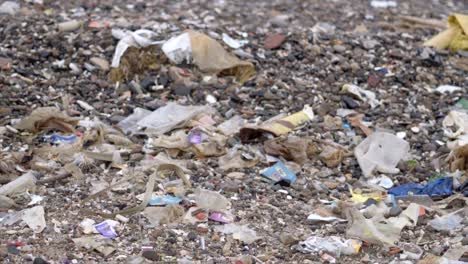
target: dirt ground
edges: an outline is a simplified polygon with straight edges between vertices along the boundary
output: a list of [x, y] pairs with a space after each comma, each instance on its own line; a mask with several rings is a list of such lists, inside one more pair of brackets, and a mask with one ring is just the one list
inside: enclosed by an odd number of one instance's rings
[[[400, 161], [396, 174], [386, 174], [395, 186], [411, 182], [423, 184], [451, 172], [445, 158], [450, 152], [441, 122], [462, 98], [468, 99], [468, 51], [452, 52], [423, 47], [422, 43], [441, 31], [441, 27], [407, 20], [409, 16], [439, 21], [443, 26], [450, 13], [468, 13], [468, 1], [399, 0], [396, 7], [384, 8], [372, 7], [369, 0], [249, 1], [133, 1], [109, 0], [69, 1], [15, 1], [21, 6], [14, 15], [0, 14], [0, 184], [5, 184], [32, 169], [38, 180], [35, 190], [12, 197], [16, 206], [0, 209], [0, 261], [4, 263], [190, 263], [325, 263], [323, 252], [311, 253], [300, 250], [297, 244], [311, 236], [346, 238], [350, 222], [311, 223], [307, 216], [328, 201], [350, 201], [350, 188], [366, 189], [362, 171], [352, 150], [366, 137], [363, 129], [347, 123], [337, 110], [348, 109], [363, 114], [362, 122], [372, 130], [403, 134], [410, 147], [410, 162]], [[255, 166], [224, 170], [218, 155], [203, 157], [189, 151], [170, 151], [165, 148], [151, 148], [146, 135], [124, 135], [130, 142], [121, 153], [122, 162], [117, 166], [111, 161], [92, 160], [80, 167], [82, 178], [68, 177], [62, 155], [73, 155], [77, 150], [72, 148], [58, 155], [44, 139], [55, 131], [25, 131], [14, 126], [39, 107], [57, 107], [73, 117], [92, 122], [98, 119], [107, 126], [118, 129], [118, 123], [139, 107], [154, 111], [170, 102], [186, 105], [210, 105], [218, 113], [212, 118], [219, 124], [237, 114], [250, 121], [265, 121], [281, 113], [291, 114], [311, 105], [316, 117], [282, 137], [308, 138], [314, 142], [333, 142], [347, 149], [336, 164], [327, 164], [318, 155], [303, 162], [286, 162], [296, 172], [297, 180], [289, 186], [274, 185], [261, 176], [261, 170], [269, 167], [261, 140], [244, 143], [237, 132], [228, 137], [219, 151], [225, 153], [236, 147], [247, 156], [258, 151], [264, 156]], [[100, 212], [110, 213], [139, 204], [137, 195], [144, 193], [150, 173], [139, 169], [143, 162], [150, 162], [158, 153], [169, 153], [174, 160], [184, 160], [182, 167], [190, 177], [192, 188], [187, 190], [180, 208], [186, 211], [194, 204], [192, 193], [198, 188], [217, 191], [230, 201], [230, 211], [236, 224], [247, 224], [260, 239], [246, 244], [231, 235], [216, 231], [217, 222], [188, 223], [176, 220], [155, 226], [140, 212], [118, 219], [117, 237], [105, 243], [114, 250], [107, 255], [92, 248], [80, 247], [73, 239], [88, 237], [80, 223], [87, 218], [99, 223], [106, 219]], [[190, 29], [209, 35], [243, 60], [251, 61], [255, 67], [256, 75], [245, 83], [236, 82], [233, 77], [202, 74], [192, 65], [180, 65], [174, 71], [167, 64], [116, 84], [110, 80], [109, 69], [118, 41], [112, 36], [111, 29], [137, 30], [142, 28], [155, 31], [155, 40], [166, 40]], [[448, 231], [436, 231], [427, 224], [438, 212], [427, 210], [416, 225], [404, 227], [398, 241], [419, 245], [424, 252], [421, 258], [444, 255], [447, 250], [467, 245], [468, 230], [465, 218], [461, 227]], [[366, 242], [358, 254], [335, 256], [337, 263], [416, 263], [402, 252], [396, 253], [387, 247]], [[21, 221], [9, 225], [1, 222], [19, 211], [39, 205], [44, 207], [46, 226], [42, 232], [36, 232]], [[373, 92], [380, 103], [375, 107], [341, 91], [344, 84], [354, 84]], [[79, 147], [91, 151], [98, 143], [101, 132], [78, 125], [74, 134], [90, 138]], [[89, 198], [96, 189], [105, 188], [136, 171], [136, 176], [123, 186]], [[224, 32], [235, 39], [249, 40], [237, 53], [220, 38]], [[273, 49], [266, 48], [265, 38], [280, 33], [286, 40]], [[73, 20], [84, 22], [77, 30], [60, 31], [57, 24]], [[452, 85], [462, 88], [452, 93], [433, 92], [439, 85]], [[29, 205], [32, 193], [44, 199], [35, 205]], [[338, 208], [334, 213], [346, 219], [350, 215]], [[107, 63], [97, 65], [91, 58], [103, 58]], [[104, 23], [99, 27], [89, 26], [94, 21]], [[47, 165], [38, 165], [39, 156], [49, 158], [41, 161]], [[178, 82], [177, 78], [190, 79], [189, 83]], [[174, 77], [173, 71], [183, 72], [181, 77]]]

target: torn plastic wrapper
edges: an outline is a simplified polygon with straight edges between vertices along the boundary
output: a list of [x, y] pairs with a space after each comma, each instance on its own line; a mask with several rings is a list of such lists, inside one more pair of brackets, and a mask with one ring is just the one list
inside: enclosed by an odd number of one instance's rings
[[297, 178], [295, 174], [295, 173], [290, 170], [280, 161], [268, 168], [262, 171], [261, 174], [268, 179], [274, 183], [277, 184], [285, 183], [285, 185], [289, 185], [295, 182]]
[[353, 255], [358, 254], [362, 244], [362, 242], [357, 240], [351, 239], [345, 240], [339, 237], [334, 236], [324, 237], [312, 236], [303, 241], [299, 243], [299, 247], [301, 251], [306, 252], [314, 253], [318, 253], [323, 251], [338, 257], [342, 255]]
[[228, 217], [226, 214], [219, 212], [212, 212], [209, 216], [208, 218], [213, 221], [219, 222], [221, 223], [228, 224], [232, 222], [234, 222], [233, 221], [232, 217]]
[[94, 226], [96, 230], [104, 236], [112, 239], [117, 237], [117, 232], [116, 234], [115, 227], [119, 224], [117, 221], [111, 220], [106, 220]]
[[195, 192], [195, 200], [196, 202], [198, 207], [201, 208], [213, 211], [221, 212], [226, 210], [230, 207], [230, 203], [228, 199], [219, 193], [214, 191], [207, 190], [198, 188]]
[[117, 125], [124, 133], [129, 134], [136, 134], [140, 131], [137, 125], [138, 121], [151, 114], [152, 112], [148, 110], [141, 108], [135, 108], [133, 114], [130, 115], [124, 119], [120, 121]]
[[184, 61], [195, 64], [202, 72], [210, 73], [220, 75], [235, 76], [238, 81], [242, 83], [247, 81], [255, 75], [255, 67], [251, 62], [243, 61], [226, 51], [217, 41], [206, 35], [198, 32], [190, 30], [169, 40], [163, 44], [162, 48], [167, 57], [174, 63], [179, 64]]
[[227, 136], [230, 136], [237, 133], [240, 129], [245, 123], [245, 120], [241, 117], [238, 115], [237, 115], [225, 121], [219, 125], [218, 125], [217, 129], [222, 133]]
[[442, 123], [444, 130], [444, 134], [450, 138], [456, 140], [447, 144], [449, 148], [454, 149], [468, 144], [468, 114], [460, 111], [450, 111], [444, 119]]
[[163, 224], [168, 224], [177, 222], [183, 218], [184, 214], [184, 209], [181, 205], [173, 204], [165, 207], [148, 207], [144, 209], [143, 213], [148, 219], [153, 226], [157, 226]]
[[399, 169], [395, 167], [401, 159], [406, 159], [410, 148], [408, 142], [405, 141], [389, 133], [383, 132], [374, 132], [356, 147], [354, 153], [362, 170], [365, 177], [368, 177], [372, 175], [374, 171], [378, 171], [384, 173], [394, 174], [399, 172]]
[[[102, 216], [108, 218], [114, 218], [117, 214], [124, 215], [133, 214], [145, 210], [150, 200], [151, 200], [154, 187], [156, 181], [156, 177], [162, 177], [162, 175], [169, 172], [173, 173], [179, 177], [182, 181], [186, 187], [191, 188], [191, 183], [189, 179], [182, 169], [179, 166], [171, 164], [161, 164], [157, 166], [157, 170], [151, 174], [146, 185], [143, 201], [138, 205], [134, 207], [129, 208], [109, 214], [105, 213], [96, 213]], [[116, 183], [109, 187], [112, 188], [125, 182], [131, 179], [132, 175], [130, 174]], [[85, 200], [88, 200], [93, 198], [97, 195], [92, 195]], [[151, 209], [149, 210], [149, 214], [153, 214], [155, 210]], [[175, 206], [174, 204], [169, 206]], [[147, 207], [150, 208], [155, 208], [153, 207]], [[89, 213], [94, 213], [93, 211]]]
[[18, 129], [26, 130], [32, 132], [38, 132], [44, 130], [59, 130], [66, 133], [72, 133], [75, 131], [75, 127], [78, 123], [79, 119], [77, 118], [73, 118], [68, 116], [57, 108], [53, 107], [42, 107], [36, 109], [32, 111], [30, 115], [20, 121], [16, 126], [17, 130]]
[[156, 205], [164, 205], [179, 204], [182, 200], [181, 198], [170, 195], [166, 195], [162, 196], [158, 196], [154, 198], [151, 199], [148, 204], [153, 206]]
[[374, 92], [363, 89], [360, 87], [355, 85], [349, 84], [345, 84], [342, 88], [342, 92], [351, 94], [357, 99], [363, 102], [369, 103], [372, 109], [380, 105], [380, 101], [377, 100]]
[[255, 166], [259, 161], [259, 160], [258, 156], [254, 156], [251, 158], [246, 158], [244, 154], [241, 150], [239, 150], [232, 148], [234, 149], [230, 149], [228, 153], [218, 158], [218, 163], [221, 169], [225, 171], [232, 169], [250, 168]]
[[444, 177], [431, 182], [424, 186], [419, 184], [413, 183], [404, 184], [390, 189], [389, 188], [388, 193], [393, 195], [397, 197], [400, 196], [404, 196], [412, 194], [415, 195], [441, 196], [452, 195], [453, 179], [452, 177]]
[[261, 239], [259, 238], [254, 230], [249, 228], [248, 225], [239, 225], [232, 223], [229, 224], [217, 226], [215, 227], [215, 231], [220, 232], [224, 234], [233, 234], [233, 238], [241, 241], [247, 244], [251, 244], [252, 243], [259, 239]]
[[244, 46], [250, 42], [247, 40], [238, 40], [234, 39], [227, 34], [226, 33], [222, 33], [222, 39], [225, 44], [234, 49], [238, 49]]
[[138, 30], [134, 32], [117, 29], [112, 29], [112, 33], [113, 37], [119, 39], [119, 43], [118, 43], [113, 57], [111, 66], [114, 68], [119, 67], [121, 58], [125, 52], [129, 47], [146, 47], [152, 45], [161, 44], [163, 41], [154, 41], [150, 39], [154, 38], [157, 34], [154, 32], [149, 30], [143, 29]]
[[275, 136], [283, 135], [288, 133], [297, 127], [313, 119], [314, 118], [314, 114], [310, 106], [306, 105], [303, 110], [300, 111], [285, 117], [278, 118], [276, 117], [269, 120], [260, 125], [256, 126], [247, 125], [240, 130], [240, 137], [243, 142], [247, 142], [257, 138], [261, 136], [265, 132], [273, 134]]
[[85, 236], [77, 238], [72, 239], [76, 246], [78, 247], [82, 247], [87, 249], [91, 249], [95, 250], [99, 252], [105, 256], [109, 255], [116, 250], [115, 246], [112, 241], [111, 239], [102, 236], [96, 235], [98, 236]]
[[264, 148], [266, 153], [270, 155], [277, 156], [282, 156], [287, 160], [291, 160], [296, 162], [300, 164], [304, 164], [308, 158], [308, 147], [309, 143], [307, 140], [297, 137], [292, 136], [286, 138], [282, 137], [271, 139], [264, 142]]
[[449, 49], [452, 51], [464, 50], [468, 50], [468, 15], [458, 14], [454, 14], [448, 17], [448, 28], [424, 43], [424, 46], [429, 46], [434, 47], [438, 49]]
[[144, 117], [137, 122], [136, 125], [145, 128], [145, 134], [150, 135], [161, 135], [174, 129], [177, 128], [183, 127], [186, 123], [200, 114], [213, 114], [217, 111], [209, 106], [185, 106], [170, 102], [166, 106], [159, 108], [150, 114]]

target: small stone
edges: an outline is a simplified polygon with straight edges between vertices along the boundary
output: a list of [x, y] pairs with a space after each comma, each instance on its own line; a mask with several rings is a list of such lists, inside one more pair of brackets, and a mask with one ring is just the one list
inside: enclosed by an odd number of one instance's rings
[[463, 246], [464, 246], [468, 245], [468, 236], [465, 236], [462, 240], [461, 242]]
[[265, 39], [264, 46], [267, 49], [275, 49], [280, 47], [286, 39], [286, 36], [282, 34], [275, 34], [269, 36]]
[[18, 255], [20, 254], [20, 252], [17, 247], [16, 245], [7, 245], [7, 250], [9, 254]]
[[280, 14], [282, 15], [277, 15], [273, 17], [270, 21], [271, 25], [275, 27], [286, 27], [289, 23], [290, 17], [288, 15], [284, 15]]
[[12, 60], [8, 58], [2, 57], [0, 57], [0, 71], [7, 71], [11, 70], [12, 66]]
[[342, 97], [342, 100], [346, 107], [350, 109], [354, 109], [359, 107], [359, 105], [355, 100], [350, 97], [345, 95], [345, 96]]
[[48, 262], [43, 259], [39, 257], [36, 257], [35, 259], [34, 257], [33, 264], [49, 264], [49, 262]]
[[285, 245], [291, 245], [297, 243], [298, 239], [293, 235], [289, 233], [285, 232], [284, 232], [280, 234], [280, 241]]
[[195, 241], [197, 238], [198, 237], [196, 233], [194, 232], [190, 232], [187, 234], [187, 238], [191, 241]]
[[336, 45], [333, 47], [336, 52], [341, 53], [345, 52], [347, 49], [345, 46], [340, 45]]
[[143, 250], [142, 256], [147, 259], [149, 260], [156, 261], [160, 260], [159, 257], [159, 255], [155, 252], [157, 251], [151, 250], [145, 250], [144, 252]]
[[90, 59], [90, 61], [93, 65], [97, 66], [100, 70], [104, 71], [108, 71], [110, 68], [109, 62], [105, 59], [97, 57], [94, 57]]
[[418, 133], [420, 132], [420, 128], [418, 127], [412, 127], [411, 130], [412, 132], [417, 134]]
[[402, 211], [402, 209], [401, 208], [396, 206], [397, 207], [391, 207], [389, 211], [388, 212], [388, 216], [391, 217], [395, 217], [399, 215]]
[[190, 95], [192, 88], [183, 84], [176, 84], [173, 89], [173, 91], [175, 95], [184, 96]]
[[141, 82], [140, 85], [144, 90], [148, 90], [152, 87], [151, 86], [155, 84], [154, 80], [156, 80], [150, 76], [146, 76]]

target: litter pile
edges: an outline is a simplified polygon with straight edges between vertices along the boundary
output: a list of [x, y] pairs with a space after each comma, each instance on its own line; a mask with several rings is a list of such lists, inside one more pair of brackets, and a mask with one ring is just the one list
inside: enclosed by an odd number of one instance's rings
[[468, 259], [468, 78], [468, 16], [461, 13], [464, 1], [432, 5], [424, 15], [419, 12], [428, 2], [417, 0], [407, 4], [396, 1], [304, 1], [257, 1], [241, 4], [221, 1], [181, 2], [161, 1], [86, 1], [63, 3], [35, 1], [5, 1], [0, 4], [0, 37], [0, 197], [0, 261], [7, 263], [246, 263], [466, 263]]

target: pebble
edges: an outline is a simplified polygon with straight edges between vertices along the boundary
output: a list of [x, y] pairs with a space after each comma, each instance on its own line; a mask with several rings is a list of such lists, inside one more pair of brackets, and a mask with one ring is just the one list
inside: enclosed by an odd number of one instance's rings
[[420, 132], [420, 128], [418, 127], [411, 127], [411, 131], [414, 133], [419, 133]]
[[7, 71], [11, 70], [12, 66], [12, 60], [8, 58], [2, 57], [0, 57], [0, 70], [3, 71]]
[[264, 47], [267, 49], [275, 49], [280, 47], [286, 39], [286, 36], [282, 34], [273, 34], [275, 35], [270, 35], [265, 39], [264, 43]]
[[158, 261], [160, 260], [159, 256], [156, 251], [152, 250], [145, 250], [144, 252], [143, 250], [142, 256], [147, 259], [150, 260], [154, 261]]
[[35, 259], [34, 257], [33, 264], [48, 264], [50, 263], [46, 261], [40, 257], [36, 257]]
[[96, 66], [101, 70], [106, 72], [109, 71], [110, 67], [110, 65], [108, 61], [106, 59], [98, 57], [94, 57], [90, 59], [90, 61], [91, 63]]

